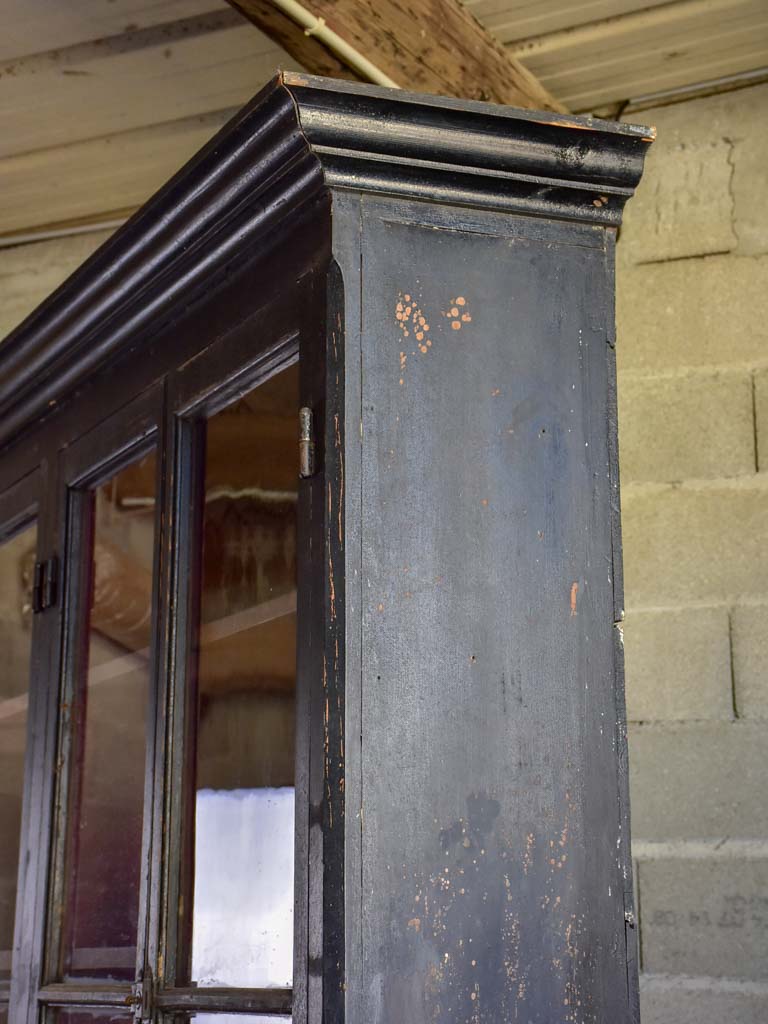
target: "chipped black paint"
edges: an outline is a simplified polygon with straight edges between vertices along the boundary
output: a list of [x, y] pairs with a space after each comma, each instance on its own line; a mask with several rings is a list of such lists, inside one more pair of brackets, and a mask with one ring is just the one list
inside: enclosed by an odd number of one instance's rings
[[[604, 236], [593, 228], [368, 198], [362, 204], [362, 680], [362, 960], [358, 1018], [373, 1023], [445, 1024], [520, 1021], [529, 1024], [627, 1024], [633, 1019], [631, 954], [625, 937], [625, 872], [619, 775], [624, 754], [617, 751], [611, 489], [609, 439], [609, 271]], [[421, 311], [430, 324], [428, 353], [401, 328], [409, 308]], [[458, 331], [450, 325], [460, 309], [471, 309], [471, 320]]]
[[[159, 736], [141, 940], [143, 966], [158, 980], [157, 1007], [174, 1010], [291, 1011], [294, 1024], [629, 1024], [637, 1020], [637, 949], [632, 917], [622, 660], [615, 627], [622, 601], [613, 350], [613, 240], [623, 206], [638, 181], [649, 136], [643, 129], [280, 74], [2, 345], [0, 358], [0, 490], [40, 469], [57, 480], [43, 518], [45, 557], [61, 540], [65, 488], [58, 458], [116, 409], [121, 432], [133, 403], [156, 387], [163, 450], [157, 687], [170, 719]], [[301, 482], [299, 537], [295, 967], [293, 993], [185, 988], [185, 886], [190, 875], [179, 800], [185, 762], [184, 671], [191, 589], [189, 498], [195, 486], [197, 442], [180, 421], [294, 355], [299, 346], [302, 401], [316, 420], [316, 473]], [[55, 977], [56, 958], [40, 908], [24, 913], [23, 978], [11, 995], [12, 1016], [34, 1022], [40, 1002], [123, 1006], [127, 988], [34, 987], [31, 979]], [[31, 887], [42, 896], [51, 877], [50, 920], [62, 867], [47, 867], [56, 749], [52, 713], [35, 756], [37, 784], [26, 841]], [[60, 620], [46, 614], [44, 647], [55, 686], [62, 649]]]

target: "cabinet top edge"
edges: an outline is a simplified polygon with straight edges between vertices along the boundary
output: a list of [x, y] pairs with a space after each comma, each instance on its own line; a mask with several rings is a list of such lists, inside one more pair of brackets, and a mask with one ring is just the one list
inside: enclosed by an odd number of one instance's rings
[[323, 167], [327, 184], [363, 191], [411, 193], [420, 191], [438, 201], [460, 201], [464, 193], [473, 204], [615, 226], [620, 222], [623, 206], [638, 184], [648, 147], [656, 135], [653, 129], [549, 112], [538, 112], [473, 101], [465, 101], [279, 71], [274, 86], [287, 90], [295, 103], [298, 120], [310, 146]]
[[329, 78], [292, 71], [278, 71], [278, 78], [294, 95], [299, 103], [309, 102], [311, 96], [324, 94], [330, 103], [332, 97], [340, 104], [353, 105], [356, 97], [365, 98], [392, 111], [400, 109], [407, 118], [407, 107], [428, 109], [450, 115], [451, 112], [507, 122], [516, 122], [601, 133], [638, 138], [647, 144], [656, 140], [656, 129], [652, 126], [606, 120], [588, 115], [565, 114], [551, 111], [539, 111], [474, 100], [468, 100], [432, 94], [421, 93]]
[[279, 71], [274, 78], [108, 240], [0, 344], [0, 448], [12, 441], [71, 394], [79, 383], [192, 302], [244, 262], [265, 258], [272, 238], [299, 230], [308, 210], [327, 205], [338, 190], [408, 197], [439, 205], [469, 206], [614, 228], [639, 179], [652, 133], [643, 127], [404, 92]]

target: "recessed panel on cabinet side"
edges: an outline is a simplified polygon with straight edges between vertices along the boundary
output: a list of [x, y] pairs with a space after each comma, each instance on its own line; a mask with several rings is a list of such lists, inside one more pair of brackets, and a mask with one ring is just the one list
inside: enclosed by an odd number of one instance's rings
[[468, 1021], [582, 1022], [630, 1020], [624, 905], [627, 836], [622, 834], [614, 642], [608, 425], [609, 259], [600, 229], [364, 199], [362, 250], [362, 987], [367, 1021], [451, 1024]]

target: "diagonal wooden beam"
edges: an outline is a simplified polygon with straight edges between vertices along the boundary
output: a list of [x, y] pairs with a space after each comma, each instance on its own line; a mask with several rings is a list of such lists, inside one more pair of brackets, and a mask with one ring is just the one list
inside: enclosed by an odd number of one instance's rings
[[[384, 80], [410, 90], [487, 101], [532, 109], [564, 111], [562, 104], [555, 100], [529, 71], [497, 42], [458, 0], [301, 0], [229, 0], [245, 17], [278, 43], [310, 73], [371, 81], [365, 70], [368, 61], [375, 65]], [[350, 50], [362, 58], [356, 61]]]

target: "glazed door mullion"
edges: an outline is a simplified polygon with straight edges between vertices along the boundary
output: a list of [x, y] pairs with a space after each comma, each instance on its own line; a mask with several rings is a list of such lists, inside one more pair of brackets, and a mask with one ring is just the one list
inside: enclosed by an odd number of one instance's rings
[[161, 544], [160, 494], [164, 463], [159, 440], [164, 391], [157, 385], [66, 449], [61, 456], [62, 649], [57, 750], [47, 767], [56, 780], [45, 955], [38, 998], [43, 1005], [88, 1004], [123, 1006], [145, 964], [149, 850], [151, 843], [156, 708], [162, 703], [157, 687], [157, 581]]
[[[154, 1001], [164, 1018], [214, 1020], [209, 1014], [222, 1013], [293, 1015], [294, 1022], [300, 1020], [305, 988], [300, 976], [306, 964], [307, 794], [302, 780], [306, 778], [308, 753], [304, 743], [304, 720], [308, 712], [304, 687], [299, 679], [295, 696], [298, 746], [295, 761], [296, 832], [295, 836], [293, 993], [288, 987], [259, 987], [250, 980], [237, 980], [231, 972], [222, 982], [196, 976], [192, 953], [196, 890], [194, 844], [197, 811], [197, 721], [203, 640], [199, 637], [224, 620], [207, 621], [202, 607], [206, 568], [202, 551], [211, 482], [209, 476], [212, 436], [227, 417], [241, 411], [245, 432], [250, 431], [248, 403], [252, 402], [257, 423], [259, 401], [289, 372], [294, 373], [305, 316], [306, 288], [294, 286], [207, 348], [170, 378], [166, 432], [174, 456], [168, 470], [165, 517], [175, 530], [168, 544], [170, 579], [164, 582], [174, 614], [169, 619], [167, 675], [172, 696], [165, 766], [165, 851], [156, 846], [154, 875], [163, 879], [162, 917], [151, 930], [150, 947], [156, 941], [155, 961], [161, 965]], [[304, 517], [304, 483], [298, 486], [298, 377], [296, 399], [281, 409], [287, 432], [279, 427], [280, 447], [273, 457], [278, 463], [288, 451], [296, 458], [290, 490], [298, 489], [297, 519]], [[238, 472], [254, 493], [260, 492], [247, 459], [241, 459]], [[259, 597], [252, 595], [245, 601], [244, 612], [258, 612]], [[223, 478], [223, 494], [247, 494]], [[250, 442], [272, 451], [270, 439], [259, 440], [258, 427]], [[257, 673], [262, 641], [253, 640], [254, 669]], [[236, 601], [223, 615], [234, 621], [238, 614]], [[253, 780], [239, 785], [254, 787], [265, 784]], [[222, 792], [233, 784], [222, 780]], [[251, 501], [246, 496], [233, 501]]]
[[163, 869], [165, 882], [164, 919], [159, 925], [159, 961], [163, 966], [156, 996], [157, 1007], [165, 1012], [219, 1012], [228, 1011], [290, 1012], [290, 992], [232, 986], [206, 987], [191, 981], [194, 898], [195, 773], [197, 718], [197, 649], [203, 579], [202, 548], [207, 422], [248, 392], [258, 394], [260, 385], [296, 362], [298, 346], [296, 331], [288, 330], [273, 342], [255, 346], [246, 357], [235, 336], [216, 343], [176, 374], [169, 393], [168, 436], [174, 436], [173, 496], [165, 513], [176, 529], [172, 544], [174, 616], [171, 621], [169, 678], [173, 695], [165, 775], [166, 795], [166, 846]]

